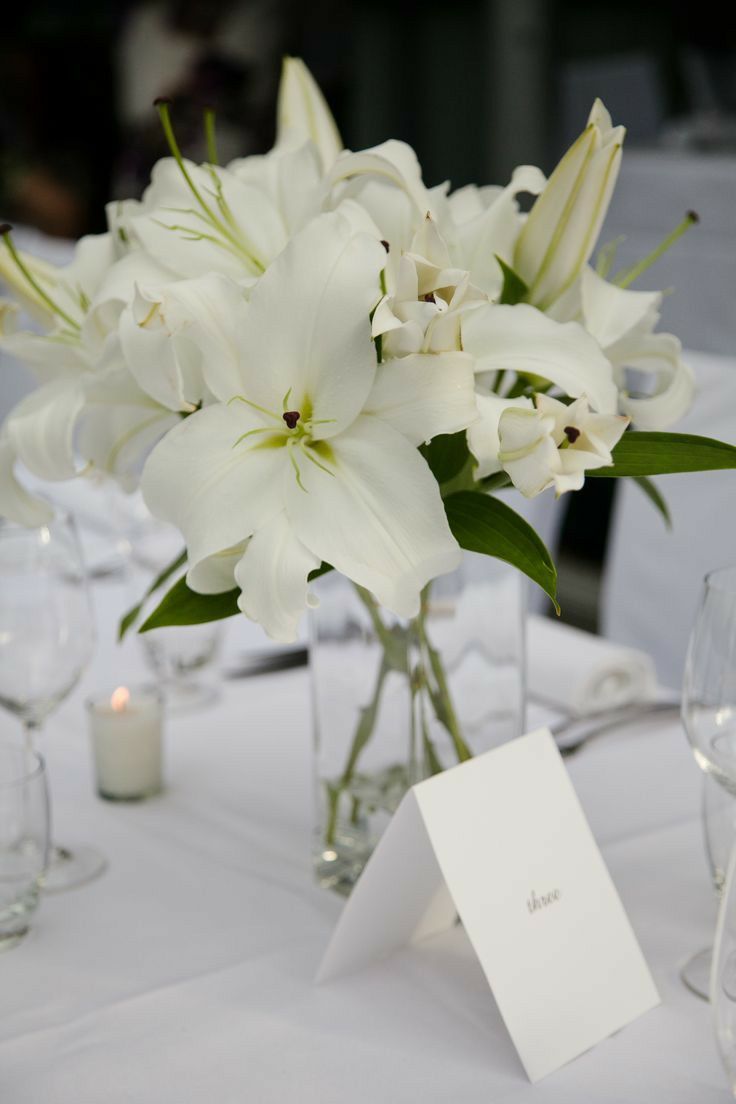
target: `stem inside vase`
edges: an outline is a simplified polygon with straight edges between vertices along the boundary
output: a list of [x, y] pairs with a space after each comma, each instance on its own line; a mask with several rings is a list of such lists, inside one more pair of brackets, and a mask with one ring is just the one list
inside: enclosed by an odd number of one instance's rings
[[[326, 783], [327, 812], [324, 835], [325, 846], [332, 848], [336, 845], [342, 795], [349, 795], [351, 800], [349, 820], [353, 826], [359, 823], [361, 808], [361, 797], [350, 792], [361, 754], [370, 742], [375, 730], [387, 677], [392, 671], [407, 679], [410, 693], [409, 743], [405, 788], [424, 778], [440, 772], [443, 766], [430, 735], [429, 711], [448, 732], [458, 763], [469, 759], [472, 754], [462, 734], [440, 653], [431, 643], [427, 626], [429, 610], [429, 585], [423, 591], [419, 615], [404, 627], [386, 625], [377, 602], [366, 589], [356, 586], [356, 591], [369, 616], [373, 630], [381, 648], [379, 667], [369, 703], [361, 707], [344, 768], [337, 780]], [[417, 731], [421, 732], [421, 763], [417, 745]]]

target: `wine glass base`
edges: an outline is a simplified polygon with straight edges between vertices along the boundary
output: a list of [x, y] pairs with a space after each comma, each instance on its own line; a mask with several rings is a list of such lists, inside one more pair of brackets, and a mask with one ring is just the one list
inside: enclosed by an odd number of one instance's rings
[[172, 681], [161, 681], [159, 688], [162, 694], [166, 711], [170, 714], [176, 714], [203, 709], [212, 705], [219, 699], [220, 691], [216, 685], [190, 680]]
[[710, 978], [712, 959], [712, 948], [707, 948], [695, 954], [685, 963], [680, 972], [681, 979], [687, 988], [695, 995], [706, 1001], [710, 1001]]
[[72, 850], [62, 847], [53, 847], [48, 865], [41, 879], [41, 888], [48, 893], [62, 892], [86, 884], [103, 873], [107, 866], [107, 861], [102, 854], [91, 846], [81, 845]]

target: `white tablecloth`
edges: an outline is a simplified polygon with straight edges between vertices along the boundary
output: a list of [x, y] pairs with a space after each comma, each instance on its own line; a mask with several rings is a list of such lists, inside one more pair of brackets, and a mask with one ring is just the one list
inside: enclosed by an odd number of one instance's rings
[[[699, 776], [678, 724], [655, 720], [600, 739], [570, 760], [570, 771], [660, 988], [663, 1005], [533, 1088], [527, 1081], [461, 928], [327, 987], [311, 981], [342, 902], [313, 885], [309, 863], [311, 811], [309, 683], [304, 669], [226, 683], [217, 708], [171, 719], [168, 730], [168, 790], [142, 805], [110, 805], [94, 797], [82, 702], [85, 691], [141, 674], [135, 640], [117, 654], [112, 643], [112, 611], [124, 603], [118, 583], [96, 584], [102, 646], [82, 686], [50, 722], [44, 740], [50, 769], [58, 841], [94, 841], [109, 857], [108, 873], [85, 888], [44, 899], [28, 938], [0, 959], [0, 1101], [5, 1104], [300, 1104], [554, 1102], [561, 1104], [697, 1104], [729, 1100], [712, 1037], [709, 1007], [686, 992], [677, 975], [682, 960], [711, 940], [714, 912], [699, 828]], [[13, 731], [13, 721], [4, 714], [0, 737]]]

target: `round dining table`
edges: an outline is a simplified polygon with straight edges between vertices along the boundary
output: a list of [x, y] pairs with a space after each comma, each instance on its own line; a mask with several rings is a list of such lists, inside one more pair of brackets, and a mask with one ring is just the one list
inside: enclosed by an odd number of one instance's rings
[[[27, 938], [0, 958], [0, 1101], [4, 1104], [523, 1104], [716, 1104], [730, 1098], [715, 1045], [710, 1006], [686, 990], [678, 974], [683, 961], [713, 940], [716, 908], [703, 846], [700, 812], [701, 778], [678, 720], [658, 713], [599, 735], [565, 761], [661, 994], [661, 1005], [534, 1086], [528, 1082], [461, 926], [347, 977], [319, 986], [313, 980], [344, 901], [314, 884], [310, 863], [313, 800], [310, 689], [306, 666], [223, 680], [214, 706], [166, 718], [166, 787], [160, 795], [139, 803], [112, 803], [96, 797], [84, 699], [100, 688], [151, 680], [138, 639], [115, 643], [115, 625], [130, 596], [116, 571], [100, 573], [93, 587], [99, 633], [95, 658], [76, 689], [50, 719], [41, 738], [53, 797], [54, 836], [61, 844], [93, 843], [109, 860], [104, 875], [77, 890], [44, 896]], [[17, 719], [1, 715], [0, 738], [19, 738]], [[545, 721], [545, 709], [530, 704], [527, 728]]]

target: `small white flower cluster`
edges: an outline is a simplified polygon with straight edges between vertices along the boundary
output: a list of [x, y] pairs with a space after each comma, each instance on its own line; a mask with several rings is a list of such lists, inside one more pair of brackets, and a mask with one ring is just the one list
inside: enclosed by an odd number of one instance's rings
[[[476, 482], [502, 471], [524, 495], [579, 489], [586, 470], [606, 465], [630, 418], [646, 429], [665, 428], [685, 412], [694, 387], [674, 336], [654, 333], [662, 295], [628, 290], [626, 274], [611, 282], [589, 264], [617, 176], [624, 133], [596, 101], [587, 126], [547, 181], [535, 167], [520, 167], [506, 187], [426, 188], [413, 150], [396, 140], [357, 154], [344, 150], [326, 103], [302, 62], [286, 59], [279, 98], [277, 143], [268, 155], [197, 166], [181, 157], [166, 102], [158, 105], [172, 155], [157, 164], [143, 198], [108, 205], [109, 232], [80, 240], [72, 264], [59, 269], [18, 253], [5, 227], [0, 272], [17, 297], [0, 308], [0, 345], [33, 367], [40, 386], [11, 412], [0, 433], [0, 513], [30, 526], [44, 522], [48, 510], [17, 479], [17, 461], [43, 480], [65, 479], [93, 470], [107, 473], [129, 489], [140, 484], [151, 511], [179, 527], [187, 544], [189, 585], [205, 595], [240, 587], [240, 608], [277, 639], [290, 640], [308, 600], [308, 575], [326, 561], [401, 615], [414, 615], [425, 583], [458, 565], [460, 550], [448, 526], [439, 485], [418, 447], [440, 435], [466, 432]], [[628, 394], [626, 375], [630, 369], [652, 376], [652, 390], [641, 398]], [[43, 333], [18, 328], [20, 308], [34, 316]], [[519, 208], [520, 192], [537, 196], [528, 217]]]

